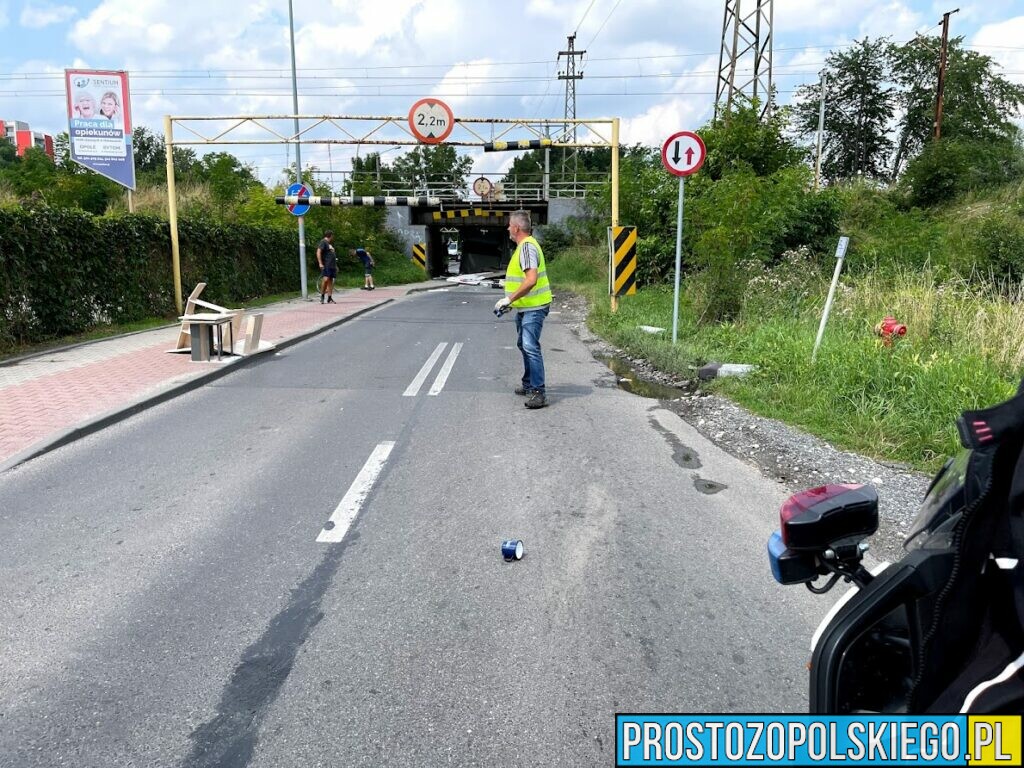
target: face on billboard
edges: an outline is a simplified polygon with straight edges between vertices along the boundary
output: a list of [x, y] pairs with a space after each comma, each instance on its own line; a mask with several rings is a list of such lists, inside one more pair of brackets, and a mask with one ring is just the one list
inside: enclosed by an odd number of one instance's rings
[[75, 101], [75, 116], [84, 119], [93, 119], [96, 115], [96, 105], [95, 98], [90, 94], [86, 92], [80, 91]]
[[118, 115], [120, 111], [117, 96], [112, 92], [108, 92], [103, 95], [100, 104], [100, 112], [101, 116], [112, 119]]

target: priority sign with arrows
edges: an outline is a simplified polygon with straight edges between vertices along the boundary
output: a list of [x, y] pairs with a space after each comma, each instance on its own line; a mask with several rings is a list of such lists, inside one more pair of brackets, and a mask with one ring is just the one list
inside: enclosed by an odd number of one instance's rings
[[661, 154], [663, 164], [670, 173], [682, 177], [690, 175], [697, 172], [703, 164], [706, 156], [706, 147], [701, 138], [695, 133], [688, 131], [680, 131], [670, 136], [663, 145]]
[[671, 173], [679, 177], [679, 190], [677, 214], [677, 228], [672, 335], [672, 343], [675, 344], [677, 339], [683, 226], [684, 220], [683, 212], [685, 183], [686, 177], [697, 172], [704, 163], [706, 156], [706, 147], [702, 139], [695, 133], [688, 131], [680, 131], [673, 134], [664, 142], [661, 153], [663, 165]]

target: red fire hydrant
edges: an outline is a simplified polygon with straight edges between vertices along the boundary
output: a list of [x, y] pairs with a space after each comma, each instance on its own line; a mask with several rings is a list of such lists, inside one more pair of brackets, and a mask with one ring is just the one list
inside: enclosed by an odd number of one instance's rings
[[895, 318], [891, 316], [886, 316], [875, 328], [875, 333], [881, 337], [885, 346], [891, 346], [895, 338], [906, 335], [907, 331], [907, 325], [897, 322]]

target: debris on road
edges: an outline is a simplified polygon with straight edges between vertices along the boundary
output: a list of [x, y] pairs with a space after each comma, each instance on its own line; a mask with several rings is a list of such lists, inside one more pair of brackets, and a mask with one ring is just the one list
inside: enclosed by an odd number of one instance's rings
[[504, 540], [501, 545], [501, 550], [504, 560], [509, 562], [514, 561], [521, 560], [523, 556], [524, 552], [523, 544], [521, 540]]

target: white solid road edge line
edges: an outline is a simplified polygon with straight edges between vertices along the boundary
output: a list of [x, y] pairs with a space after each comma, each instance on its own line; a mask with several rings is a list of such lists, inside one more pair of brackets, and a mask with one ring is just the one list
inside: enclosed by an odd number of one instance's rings
[[325, 526], [316, 539], [319, 543], [336, 543], [341, 542], [381, 472], [395, 444], [396, 443], [392, 441], [379, 443], [371, 454], [329, 520], [334, 526]]
[[402, 395], [406, 397], [413, 397], [417, 395], [419, 390], [436, 362], [440, 357], [447, 345], [447, 342], [441, 342], [435, 349], [412, 382]]
[[444, 364], [440, 370], [427, 395], [434, 396], [438, 395], [443, 388], [452, 370], [463, 345], [463, 343], [455, 343], [452, 348]]

